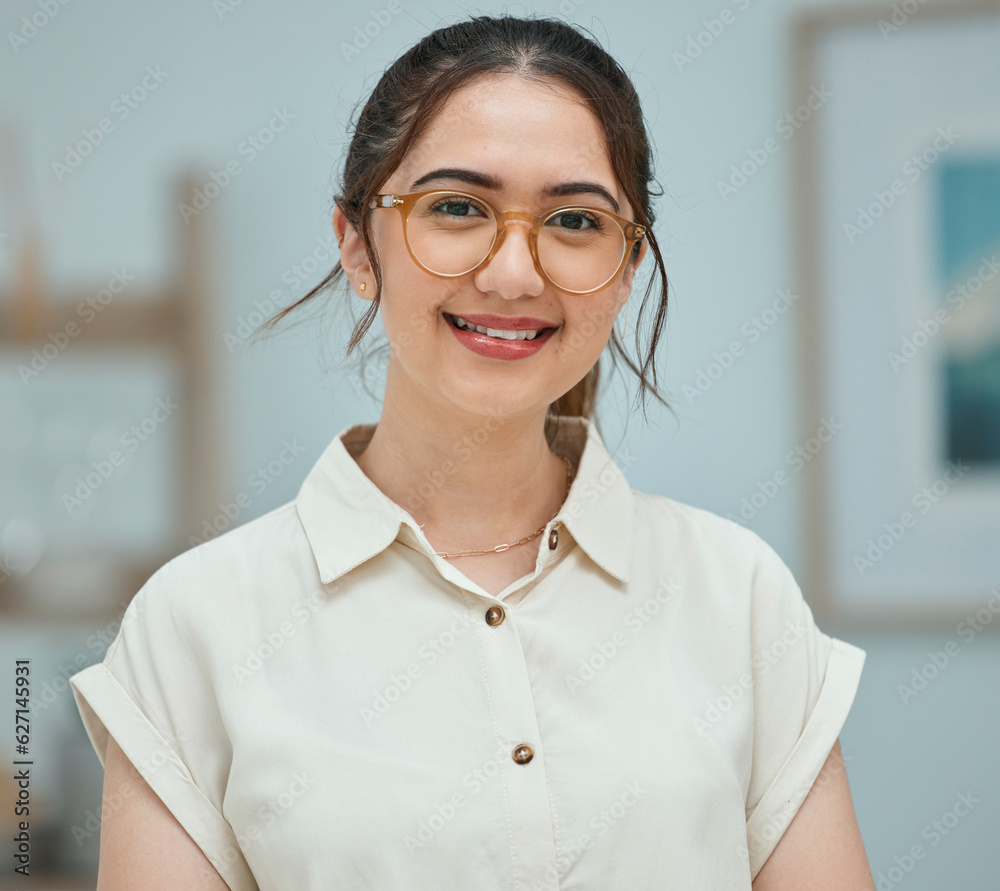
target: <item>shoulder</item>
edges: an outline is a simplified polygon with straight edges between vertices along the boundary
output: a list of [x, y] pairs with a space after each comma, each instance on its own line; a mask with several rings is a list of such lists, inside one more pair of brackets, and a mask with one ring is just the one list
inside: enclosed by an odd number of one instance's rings
[[753, 530], [711, 511], [661, 495], [654, 495], [633, 490], [633, 566], [639, 569], [638, 579], [670, 577], [691, 594], [699, 609], [717, 616], [742, 616], [746, 619], [761, 608], [761, 598], [768, 600], [779, 588], [790, 592], [797, 587], [790, 570], [771, 545]]
[[769, 559], [777, 556], [772, 547], [753, 530], [716, 513], [666, 496], [642, 492], [632, 489], [635, 521], [634, 529], [638, 538], [654, 538], [658, 544], [680, 545], [699, 554], [712, 554], [716, 559], [724, 558], [739, 562]]
[[182, 577], [211, 584], [240, 579], [270, 571], [294, 558], [308, 544], [293, 500], [282, 505], [248, 522], [210, 538], [196, 543], [164, 564], [159, 571], [174, 577]]
[[257, 518], [195, 545], [170, 559], [157, 569], [132, 599], [126, 616], [134, 620], [142, 616], [147, 623], [166, 623], [186, 635], [215, 634], [236, 634], [240, 627], [257, 626], [264, 614], [277, 606], [284, 597], [293, 598], [293, 593], [314, 575], [315, 564], [293, 501], [289, 501]]
[[163, 568], [179, 573], [188, 572], [213, 574], [220, 572], [247, 572], [269, 562], [286, 559], [307, 541], [293, 499], [256, 518], [233, 528], [192, 543], [191, 547], [168, 561]]

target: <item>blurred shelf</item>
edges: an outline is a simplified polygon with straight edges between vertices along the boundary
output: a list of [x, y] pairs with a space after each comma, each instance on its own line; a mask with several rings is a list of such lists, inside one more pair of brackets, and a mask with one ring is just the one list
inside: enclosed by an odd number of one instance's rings
[[[39, 599], [36, 593], [40, 587], [49, 586], [57, 590], [74, 590], [73, 582], [53, 576], [42, 582], [31, 575], [47, 571], [40, 565], [28, 577], [31, 582], [11, 577], [0, 588], [0, 620], [5, 626], [11, 624], [52, 626], [58, 624], [73, 626], [105, 622], [120, 615], [134, 596], [156, 570], [165, 564], [172, 555], [166, 555], [156, 560], [115, 562], [114, 567], [113, 589], [120, 594], [116, 602], [109, 597], [91, 598], [84, 592], [89, 588], [93, 591], [94, 585], [77, 585], [81, 593], [78, 599]], [[60, 567], [60, 572], [72, 572], [71, 567]]]

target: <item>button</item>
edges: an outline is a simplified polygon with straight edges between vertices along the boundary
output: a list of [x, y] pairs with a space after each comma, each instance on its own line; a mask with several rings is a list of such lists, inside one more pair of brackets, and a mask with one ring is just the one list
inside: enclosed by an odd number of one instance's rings
[[485, 616], [487, 624], [494, 627], [499, 625], [504, 621], [505, 613], [501, 606], [495, 605], [490, 608], [486, 613]]
[[548, 546], [550, 550], [555, 550], [557, 546], [558, 542], [558, 531], [554, 526], [550, 531], [548, 538]]
[[512, 755], [514, 761], [520, 764], [526, 764], [532, 760], [534, 754], [532, 748], [526, 744], [522, 744], [514, 749]]

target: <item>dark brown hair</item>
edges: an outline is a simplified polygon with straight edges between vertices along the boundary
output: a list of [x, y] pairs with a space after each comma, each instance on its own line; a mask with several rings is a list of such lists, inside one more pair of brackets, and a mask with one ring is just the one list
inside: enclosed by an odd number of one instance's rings
[[[655, 217], [650, 198], [662, 196], [662, 190], [652, 191], [654, 160], [638, 96], [627, 72], [593, 39], [560, 19], [479, 16], [431, 32], [386, 69], [362, 110], [349, 145], [337, 205], [359, 233], [367, 249], [375, 280], [375, 294], [351, 335], [347, 355], [358, 345], [377, 314], [382, 288], [381, 266], [372, 238], [368, 205], [454, 91], [481, 76], [510, 73], [541, 83], [562, 83], [576, 92], [600, 122], [604, 131], [611, 165], [638, 223], [644, 226], [657, 273], [651, 275], [635, 321], [635, 348], [639, 357], [641, 324], [655, 277], [660, 281], [659, 301], [650, 326], [648, 350], [637, 365], [612, 336], [612, 364], [617, 354], [638, 377], [644, 413], [646, 391], [668, 408], [657, 387], [655, 355], [666, 317], [668, 284], [664, 264], [653, 229]], [[591, 416], [596, 402], [600, 361], [582, 379], [549, 407], [551, 414]], [[341, 279], [345, 273], [340, 263], [313, 289], [260, 326], [268, 331], [283, 317]], [[630, 259], [634, 262], [640, 248], [637, 243]]]

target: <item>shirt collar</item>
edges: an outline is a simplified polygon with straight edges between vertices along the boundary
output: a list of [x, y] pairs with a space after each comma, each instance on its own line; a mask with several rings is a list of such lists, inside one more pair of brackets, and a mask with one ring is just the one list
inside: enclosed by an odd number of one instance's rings
[[[294, 501], [323, 581], [326, 585], [386, 549], [398, 537], [401, 524], [405, 523], [421, 541], [426, 541], [418, 524], [407, 511], [390, 499], [365, 475], [350, 453], [359, 453], [371, 438], [377, 424], [369, 423], [347, 426], [331, 441], [305, 479]], [[578, 466], [568, 496], [552, 523], [563, 523], [590, 558], [619, 581], [628, 581], [631, 560], [633, 524], [632, 490], [623, 473], [607, 451], [593, 421], [581, 416], [547, 417], [546, 429], [555, 452], [567, 455]]]

